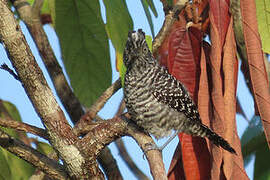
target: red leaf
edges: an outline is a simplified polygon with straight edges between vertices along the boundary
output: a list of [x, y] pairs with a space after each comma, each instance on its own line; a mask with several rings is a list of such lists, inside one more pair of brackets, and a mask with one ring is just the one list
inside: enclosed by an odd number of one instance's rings
[[229, 10], [229, 4], [230, 6], [229, 0], [209, 0], [210, 8], [210, 12], [213, 18], [213, 19], [211, 22], [211, 24], [215, 24], [219, 34], [219, 38], [220, 46], [222, 47], [224, 43], [225, 39], [225, 38], [230, 21]]
[[260, 37], [258, 31], [258, 26], [256, 16], [256, 8], [254, 0], [244, 0], [246, 1], [241, 0], [240, 5], [243, 22], [242, 24], [243, 28], [243, 32], [246, 46], [248, 61], [252, 86], [254, 94], [255, 102], [257, 106], [259, 114], [261, 118], [269, 148], [270, 146], [270, 103], [269, 86], [269, 82], [265, 68], [264, 59], [262, 50]]
[[[195, 97], [195, 102], [197, 98], [200, 69], [199, 65], [201, 44], [202, 38], [200, 31], [195, 29], [191, 29], [187, 31], [183, 22], [184, 17], [179, 16], [181, 23], [175, 24], [170, 34], [164, 42], [165, 42], [159, 50], [159, 55], [161, 64], [167, 66], [169, 72], [173, 75], [184, 84], [192, 96]], [[206, 142], [204, 139], [197, 137], [193, 137], [186, 134], [182, 134], [178, 137], [180, 138], [181, 146], [178, 145], [174, 155], [170, 169], [168, 173], [168, 179], [179, 179], [181, 175], [184, 179], [183, 171], [186, 179], [209, 179], [210, 161], [210, 157]], [[181, 159], [180, 146], [182, 151], [183, 165]]]

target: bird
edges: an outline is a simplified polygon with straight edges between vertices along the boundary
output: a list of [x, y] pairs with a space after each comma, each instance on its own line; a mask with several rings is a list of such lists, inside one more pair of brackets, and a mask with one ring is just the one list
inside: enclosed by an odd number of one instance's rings
[[129, 31], [123, 55], [123, 62], [126, 68], [126, 72], [124, 78], [124, 85], [123, 89], [124, 95], [124, 99], [128, 113], [130, 114], [132, 121], [146, 132], [152, 134], [157, 139], [159, 139], [171, 135], [174, 130], [176, 132], [174, 136], [178, 133], [181, 132], [194, 136], [198, 136], [203, 138], [207, 138], [215, 145], [222, 148], [231, 153], [236, 154], [236, 152], [227, 141], [201, 122], [200, 115], [196, 106], [184, 85], [167, 71], [167, 69], [159, 64], [150, 51], [145, 39], [145, 33], [140, 29], [137, 31]]

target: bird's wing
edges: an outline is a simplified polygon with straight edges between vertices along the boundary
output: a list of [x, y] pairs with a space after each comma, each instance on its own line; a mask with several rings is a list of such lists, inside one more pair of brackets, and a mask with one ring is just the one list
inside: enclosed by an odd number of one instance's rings
[[153, 85], [151, 89], [152, 91], [153, 96], [157, 99], [157, 101], [167, 105], [172, 108], [179, 112], [184, 113], [187, 117], [196, 121], [196, 120], [200, 121], [200, 117], [197, 108], [183, 84], [179, 82], [176, 78], [171, 75], [166, 73], [164, 76], [160, 76], [160, 77]]

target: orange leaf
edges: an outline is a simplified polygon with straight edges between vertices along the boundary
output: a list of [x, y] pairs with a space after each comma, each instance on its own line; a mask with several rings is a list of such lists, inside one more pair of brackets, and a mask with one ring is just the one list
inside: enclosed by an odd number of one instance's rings
[[254, 0], [241, 0], [240, 4], [241, 8], [243, 31], [246, 47], [249, 67], [252, 86], [256, 105], [257, 105], [258, 109], [262, 122], [269, 148], [270, 146], [270, 110], [269, 112], [270, 106], [270, 99], [268, 87], [269, 87], [268, 82], [267, 74], [265, 68], [264, 59], [262, 50], [260, 37], [258, 31], [258, 26], [256, 16], [256, 8]]
[[[235, 148], [239, 155], [241, 151], [241, 145], [240, 140], [237, 134], [236, 121], [235, 123], [236, 111], [236, 90], [238, 70], [238, 63], [236, 55], [236, 44], [234, 36], [233, 27], [233, 21], [232, 17], [229, 25], [224, 46], [223, 66], [224, 76], [224, 113], [225, 113], [224, 117], [225, 127], [224, 138], [229, 141], [231, 145]], [[247, 176], [244, 170], [243, 161], [242, 156], [235, 156], [227, 152], [223, 153], [223, 164], [224, 176], [228, 179], [247, 179]], [[235, 173], [236, 171], [242, 173]]]
[[[202, 37], [200, 31], [193, 29], [186, 31], [185, 26], [184, 20], [183, 16], [179, 16], [181, 23], [176, 23], [172, 29], [170, 34], [162, 46], [159, 50], [159, 55], [161, 64], [167, 66], [170, 73], [173, 75], [185, 85], [193, 97], [195, 96], [195, 101], [197, 98], [198, 87], [199, 77], [199, 70], [200, 48]], [[180, 137], [181, 146], [178, 146], [175, 152], [174, 157], [170, 169], [168, 173], [168, 177], [170, 180], [174, 179], [178, 179], [184, 176], [178, 177], [184, 173], [186, 179], [209, 179], [210, 161], [210, 157], [209, 152], [207, 148], [206, 142], [204, 139], [184, 134], [182, 134], [178, 137]], [[181, 158], [180, 147], [182, 151], [183, 165]]]

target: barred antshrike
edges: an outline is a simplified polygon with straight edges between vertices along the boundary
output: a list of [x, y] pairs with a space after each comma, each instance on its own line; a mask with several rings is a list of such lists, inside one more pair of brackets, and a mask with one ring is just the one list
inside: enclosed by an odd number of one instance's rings
[[183, 132], [195, 136], [206, 137], [216, 145], [232, 153], [236, 152], [229, 144], [229, 143], [202, 123], [198, 110], [184, 85], [173, 76], [169, 74], [165, 67], [160, 66], [151, 53], [145, 40], [145, 34], [140, 28], [138, 31], [129, 32], [123, 57], [124, 63], [127, 69], [124, 80], [124, 97], [127, 109], [132, 118], [138, 126], [142, 127], [145, 131], [155, 136], [157, 139], [166, 136], [170, 135], [172, 130], [179, 132]]

